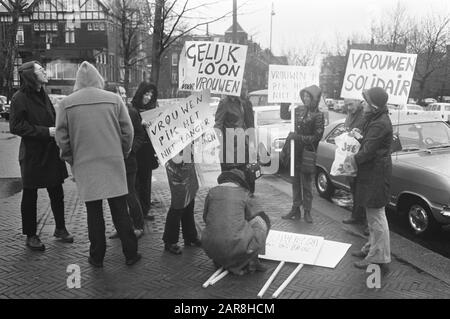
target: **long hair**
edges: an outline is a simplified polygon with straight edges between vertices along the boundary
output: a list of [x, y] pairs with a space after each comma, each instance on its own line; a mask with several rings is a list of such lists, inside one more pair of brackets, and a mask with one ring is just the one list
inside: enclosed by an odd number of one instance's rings
[[[156, 107], [156, 102], [158, 93], [155, 85], [144, 81], [144, 82], [140, 83], [140, 84], [131, 102], [133, 106], [137, 109], [152, 109]], [[147, 105], [143, 105], [143, 96], [150, 91], [154, 92], [153, 93], [152, 98], [148, 104]]]
[[38, 83], [37, 76], [35, 73], [35, 64], [36, 64], [42, 67], [42, 66], [39, 62], [35, 61], [30, 61], [21, 65], [18, 70], [20, 78], [21, 90], [27, 92], [31, 92], [36, 90], [38, 86]]

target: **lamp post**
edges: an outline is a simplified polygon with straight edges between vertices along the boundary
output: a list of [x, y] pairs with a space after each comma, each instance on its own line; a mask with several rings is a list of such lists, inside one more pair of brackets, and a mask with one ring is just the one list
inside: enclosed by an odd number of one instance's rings
[[273, 16], [275, 15], [273, 3], [272, 4], [271, 12], [270, 27], [270, 40], [269, 47], [271, 53], [272, 51], [272, 30], [273, 20]]

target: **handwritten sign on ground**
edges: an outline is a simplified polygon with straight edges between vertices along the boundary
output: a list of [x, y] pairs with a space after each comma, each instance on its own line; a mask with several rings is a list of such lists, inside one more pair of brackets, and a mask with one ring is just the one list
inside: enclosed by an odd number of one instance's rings
[[270, 230], [266, 240], [266, 251], [265, 255], [259, 255], [260, 258], [272, 260], [314, 265], [324, 241], [324, 237], [313, 236]]
[[335, 268], [345, 255], [351, 246], [351, 244], [325, 240], [320, 251], [315, 263], [316, 266], [324, 267], [329, 268]]
[[300, 90], [308, 86], [315, 85], [319, 85], [319, 80], [320, 68], [313, 66], [270, 65], [269, 70], [268, 97], [268, 103], [301, 103]]
[[[159, 160], [163, 166], [169, 160], [176, 156], [189, 144], [202, 136], [206, 132], [213, 135], [214, 116], [211, 108], [209, 104], [210, 98], [210, 94], [208, 90], [196, 93], [174, 105], [171, 105], [164, 108], [159, 108], [142, 113], [143, 119], [148, 120], [151, 124], [147, 131]], [[210, 137], [211, 142], [215, 141], [218, 137]], [[202, 144], [207, 144], [208, 140], [202, 140]]]
[[229, 43], [201, 41], [186, 41], [180, 56], [179, 69], [179, 89], [183, 91], [200, 91], [209, 89], [211, 93], [239, 96], [241, 91], [247, 52], [247, 46]]
[[407, 104], [417, 59], [417, 54], [410, 54], [393, 52], [354, 50], [350, 50], [348, 61], [341, 94], [342, 98], [362, 99], [362, 91], [374, 87], [383, 87], [387, 92], [389, 96], [389, 103], [394, 104]]

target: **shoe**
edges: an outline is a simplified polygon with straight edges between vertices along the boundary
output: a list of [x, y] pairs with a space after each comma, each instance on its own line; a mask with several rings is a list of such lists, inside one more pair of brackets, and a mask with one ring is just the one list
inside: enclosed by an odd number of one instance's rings
[[354, 251], [356, 252], [352, 252], [351, 255], [355, 257], [362, 258], [363, 258], [367, 257], [367, 253], [365, 253], [361, 251]]
[[171, 252], [173, 254], [178, 255], [182, 254], [182, 251], [181, 247], [176, 244], [165, 244], [165, 250]]
[[155, 220], [155, 216], [153, 215], [144, 215], [144, 219], [149, 221], [153, 221]]
[[363, 221], [352, 218], [347, 219], [342, 221], [344, 224], [357, 225], [362, 225], [363, 223]]
[[361, 261], [355, 262], [354, 265], [356, 268], [363, 269], [367, 269], [368, 266], [372, 264], [377, 264], [372, 262], [371, 262], [365, 259], [364, 259]]
[[313, 222], [313, 218], [312, 220], [311, 213], [306, 211], [305, 212], [304, 218], [307, 223], [312, 224]]
[[192, 247], [194, 246], [199, 247], [203, 246], [201, 245], [201, 241], [198, 238], [193, 241], [186, 241], [184, 242], [184, 246], [188, 246]]
[[258, 260], [255, 261], [250, 263], [249, 266], [249, 271], [252, 272], [266, 272], [267, 270], [267, 268]]
[[103, 262], [97, 262], [91, 257], [89, 257], [88, 260], [89, 264], [90, 264], [95, 267], [98, 268], [103, 268]]
[[68, 243], [73, 243], [74, 241], [74, 237], [65, 229], [56, 229], [54, 233], [54, 237], [61, 239], [61, 241]]
[[128, 266], [131, 266], [135, 264], [140, 260], [141, 260], [142, 256], [141, 254], [137, 253], [135, 257], [131, 259], [127, 259], [126, 261], [126, 265]]
[[142, 229], [136, 229], [135, 228], [134, 233], [137, 239], [140, 239], [144, 234], [144, 230]]
[[34, 235], [30, 237], [27, 237], [26, 242], [26, 246], [35, 251], [45, 251], [45, 245], [43, 244], [42, 243], [39, 237], [40, 236]]
[[109, 236], [109, 239], [115, 239], [119, 238], [119, 235], [117, 231], [113, 231], [115, 232], [113, 234]]
[[286, 215], [282, 216], [282, 219], [288, 220], [289, 219], [296, 220], [300, 220], [301, 218], [301, 212], [299, 207], [293, 207], [290, 212]]

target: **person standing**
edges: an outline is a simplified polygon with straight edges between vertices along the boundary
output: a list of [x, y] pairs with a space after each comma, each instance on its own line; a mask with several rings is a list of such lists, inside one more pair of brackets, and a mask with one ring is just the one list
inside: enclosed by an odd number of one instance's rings
[[384, 265], [390, 263], [391, 259], [390, 252], [390, 239], [388, 223], [386, 218], [385, 207], [390, 201], [390, 186], [392, 170], [391, 145], [393, 138], [393, 130], [387, 107], [388, 95], [384, 89], [379, 87], [375, 87], [363, 92], [366, 123], [363, 125], [361, 147], [357, 154], [346, 158], [344, 165], [350, 165], [357, 168], [355, 197], [357, 202], [365, 207], [369, 229], [369, 240], [360, 251], [351, 255], [365, 259], [355, 263], [355, 267], [365, 269], [371, 264], [377, 264]]
[[56, 225], [54, 236], [69, 244], [75, 240], [65, 227], [63, 182], [69, 176], [65, 164], [59, 157], [59, 150], [54, 138], [55, 134], [55, 110], [43, 87], [48, 81], [45, 71], [41, 64], [36, 61], [31, 61], [19, 66], [19, 73], [22, 87], [14, 95], [11, 102], [10, 127], [10, 132], [21, 137], [19, 156], [23, 188], [21, 208], [23, 234], [27, 236], [26, 244], [31, 250], [44, 251], [45, 247], [37, 234], [37, 196], [39, 188], [46, 188], [49, 195], [51, 207]]
[[62, 100], [60, 104], [60, 110], [57, 115], [56, 140], [61, 150], [61, 158], [71, 165], [81, 200], [86, 203], [90, 249], [89, 263], [95, 267], [102, 267], [106, 249], [105, 226], [102, 203], [103, 199], [107, 199], [111, 212], [113, 222], [121, 240], [123, 252], [125, 256], [127, 265], [133, 265], [142, 258], [138, 251], [137, 240], [127, 210], [126, 196], [128, 193], [124, 158], [128, 156], [132, 148], [133, 134], [132, 124], [125, 105], [118, 95], [104, 90], [104, 80], [94, 66], [85, 61], [80, 66], [77, 72], [74, 93]]
[[[301, 219], [301, 215], [300, 206], [303, 205], [305, 222], [309, 223], [313, 222], [311, 214], [313, 196], [312, 189], [312, 185], [314, 177], [312, 173], [306, 173], [302, 172], [302, 166], [303, 150], [317, 152], [317, 148], [324, 132], [324, 117], [318, 108], [322, 92], [318, 86], [314, 85], [300, 91], [300, 96], [305, 108], [296, 107], [295, 112], [295, 132], [291, 132], [287, 138], [286, 143], [290, 143], [291, 139], [295, 141], [295, 175], [292, 183], [293, 201], [292, 210], [281, 218], [286, 219], [292, 219], [297, 220]], [[284, 120], [291, 120], [291, 114], [288, 104], [283, 104], [280, 108], [280, 117]]]
[[[344, 125], [347, 132], [351, 132], [356, 130], [360, 135], [362, 131], [364, 126], [365, 121], [363, 105], [361, 100], [351, 99], [344, 99], [348, 112]], [[368, 234], [367, 224], [366, 213], [364, 209], [359, 203], [355, 201], [355, 177], [348, 177], [347, 181], [348, 180], [353, 198], [353, 205], [351, 217], [348, 219], [343, 220], [343, 224], [357, 224], [364, 225], [366, 229], [363, 233]]]
[[[146, 133], [144, 142], [136, 154], [137, 163], [136, 184], [136, 189], [140, 202], [144, 218], [144, 219], [152, 221], [156, 218], [150, 214], [150, 207], [156, 203], [151, 201], [152, 170], [156, 169], [159, 166], [155, 151], [147, 133]], [[157, 102], [157, 96], [158, 94], [156, 86], [144, 81], [139, 86], [131, 102], [133, 108], [137, 110], [141, 113], [158, 107]], [[148, 125], [144, 120], [141, 125]]]
[[[199, 188], [199, 186], [194, 163], [192, 158], [189, 163], [182, 161], [176, 161], [172, 159], [166, 163], [166, 170], [171, 193], [171, 205], [166, 220], [163, 238], [165, 246], [165, 250], [177, 255], [182, 253], [182, 250], [178, 244], [180, 225], [181, 224], [184, 242], [184, 246], [201, 246], [195, 224], [194, 215], [195, 196]], [[183, 157], [183, 151], [178, 155]], [[193, 147], [191, 143], [187, 148]]]
[[[255, 128], [253, 107], [247, 96], [247, 87], [244, 81], [242, 86], [241, 97], [231, 96], [225, 96], [219, 103], [215, 116], [215, 123], [214, 128], [217, 129], [222, 136], [221, 143], [222, 157], [221, 168], [221, 172], [237, 169], [241, 170], [245, 175], [250, 188], [251, 195], [255, 190], [255, 180], [252, 175], [247, 169], [247, 165], [250, 161], [251, 143], [253, 143], [254, 134], [246, 135], [242, 145], [239, 144], [240, 140], [237, 136], [239, 134], [237, 130], [242, 129], [244, 133], [246, 130]], [[227, 142], [227, 138], [234, 136], [234, 140], [231, 144]], [[244, 152], [244, 161], [239, 157], [242, 152]], [[232, 145], [232, 148], [227, 149], [228, 144]]]

